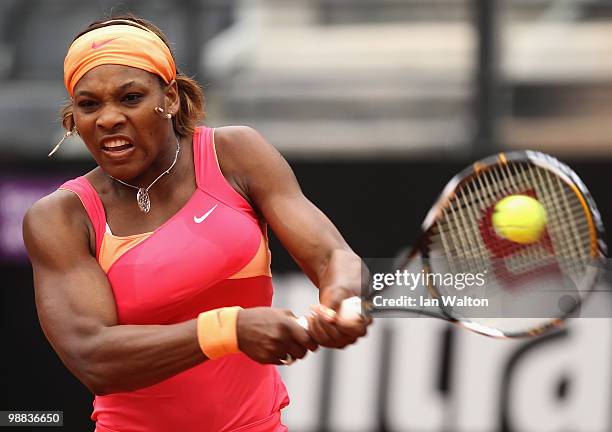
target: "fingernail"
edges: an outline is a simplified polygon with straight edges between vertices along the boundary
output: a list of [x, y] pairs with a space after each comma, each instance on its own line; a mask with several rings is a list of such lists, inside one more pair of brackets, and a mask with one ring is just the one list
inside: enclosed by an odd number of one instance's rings
[[336, 317], [336, 313], [333, 309], [325, 307], [322, 308], [322, 309], [324, 313], [327, 317], [332, 318], [332, 319]]

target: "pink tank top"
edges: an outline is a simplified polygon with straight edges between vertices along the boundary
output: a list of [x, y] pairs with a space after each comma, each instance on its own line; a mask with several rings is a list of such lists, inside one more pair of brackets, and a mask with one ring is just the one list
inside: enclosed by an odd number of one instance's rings
[[[60, 187], [78, 194], [93, 225], [96, 236], [96, 255], [110, 282], [116, 302], [119, 324], [161, 325], [177, 323], [196, 318], [200, 312], [221, 307], [238, 305], [244, 308], [271, 305], [273, 290], [270, 271], [270, 256], [267, 244], [266, 227], [261, 225], [249, 203], [228, 184], [220, 170], [215, 151], [213, 129], [203, 127], [196, 130], [193, 141], [194, 158], [197, 187], [189, 201], [172, 217], [153, 232], [124, 237], [113, 236], [107, 228], [105, 213], [101, 200], [87, 179], [83, 176], [67, 182]], [[155, 385], [135, 391], [95, 397], [92, 418], [96, 423], [96, 432], [240, 431], [274, 432], [287, 430], [280, 422], [280, 410], [290, 402], [275, 365], [262, 365], [239, 353], [203, 363]]]

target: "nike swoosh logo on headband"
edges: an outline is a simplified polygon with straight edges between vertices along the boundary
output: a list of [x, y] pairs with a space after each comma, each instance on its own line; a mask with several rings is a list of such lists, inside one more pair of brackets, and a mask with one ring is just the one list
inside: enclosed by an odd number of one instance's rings
[[92, 42], [91, 48], [94, 49], [98, 49], [107, 44], [119, 38], [117, 37], [109, 39], [108, 39], [98, 43], [95, 41]]

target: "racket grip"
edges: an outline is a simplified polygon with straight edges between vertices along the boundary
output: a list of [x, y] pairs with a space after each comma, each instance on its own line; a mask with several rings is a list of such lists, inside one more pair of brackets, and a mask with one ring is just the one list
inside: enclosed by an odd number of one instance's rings
[[[339, 311], [339, 315], [343, 318], [348, 319], [356, 319], [362, 317], [362, 312], [361, 297], [355, 296], [343, 300], [340, 307]], [[298, 324], [308, 331], [308, 322], [305, 316], [302, 316], [296, 319]]]

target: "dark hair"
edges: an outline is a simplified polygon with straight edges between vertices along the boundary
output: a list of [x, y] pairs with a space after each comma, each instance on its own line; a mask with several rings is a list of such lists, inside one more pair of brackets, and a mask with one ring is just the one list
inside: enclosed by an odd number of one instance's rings
[[[202, 89], [194, 79], [183, 74], [177, 70], [176, 82], [177, 82], [180, 105], [179, 112], [172, 118], [175, 133], [181, 137], [192, 135], [198, 123], [205, 118], [205, 112], [204, 105], [205, 101]], [[75, 36], [74, 41], [84, 34], [90, 31], [113, 24], [113, 20], [124, 20], [126, 24], [138, 27], [143, 26], [152, 31], [167, 45], [173, 56], [174, 56], [171, 46], [163, 32], [156, 26], [150, 22], [144, 19], [131, 14], [112, 16], [111, 20], [99, 20], [92, 23], [84, 30]], [[71, 102], [69, 102], [61, 108], [61, 120], [65, 129], [69, 131], [74, 128], [73, 107]], [[159, 76], [160, 84], [165, 85], [165, 82]]]

